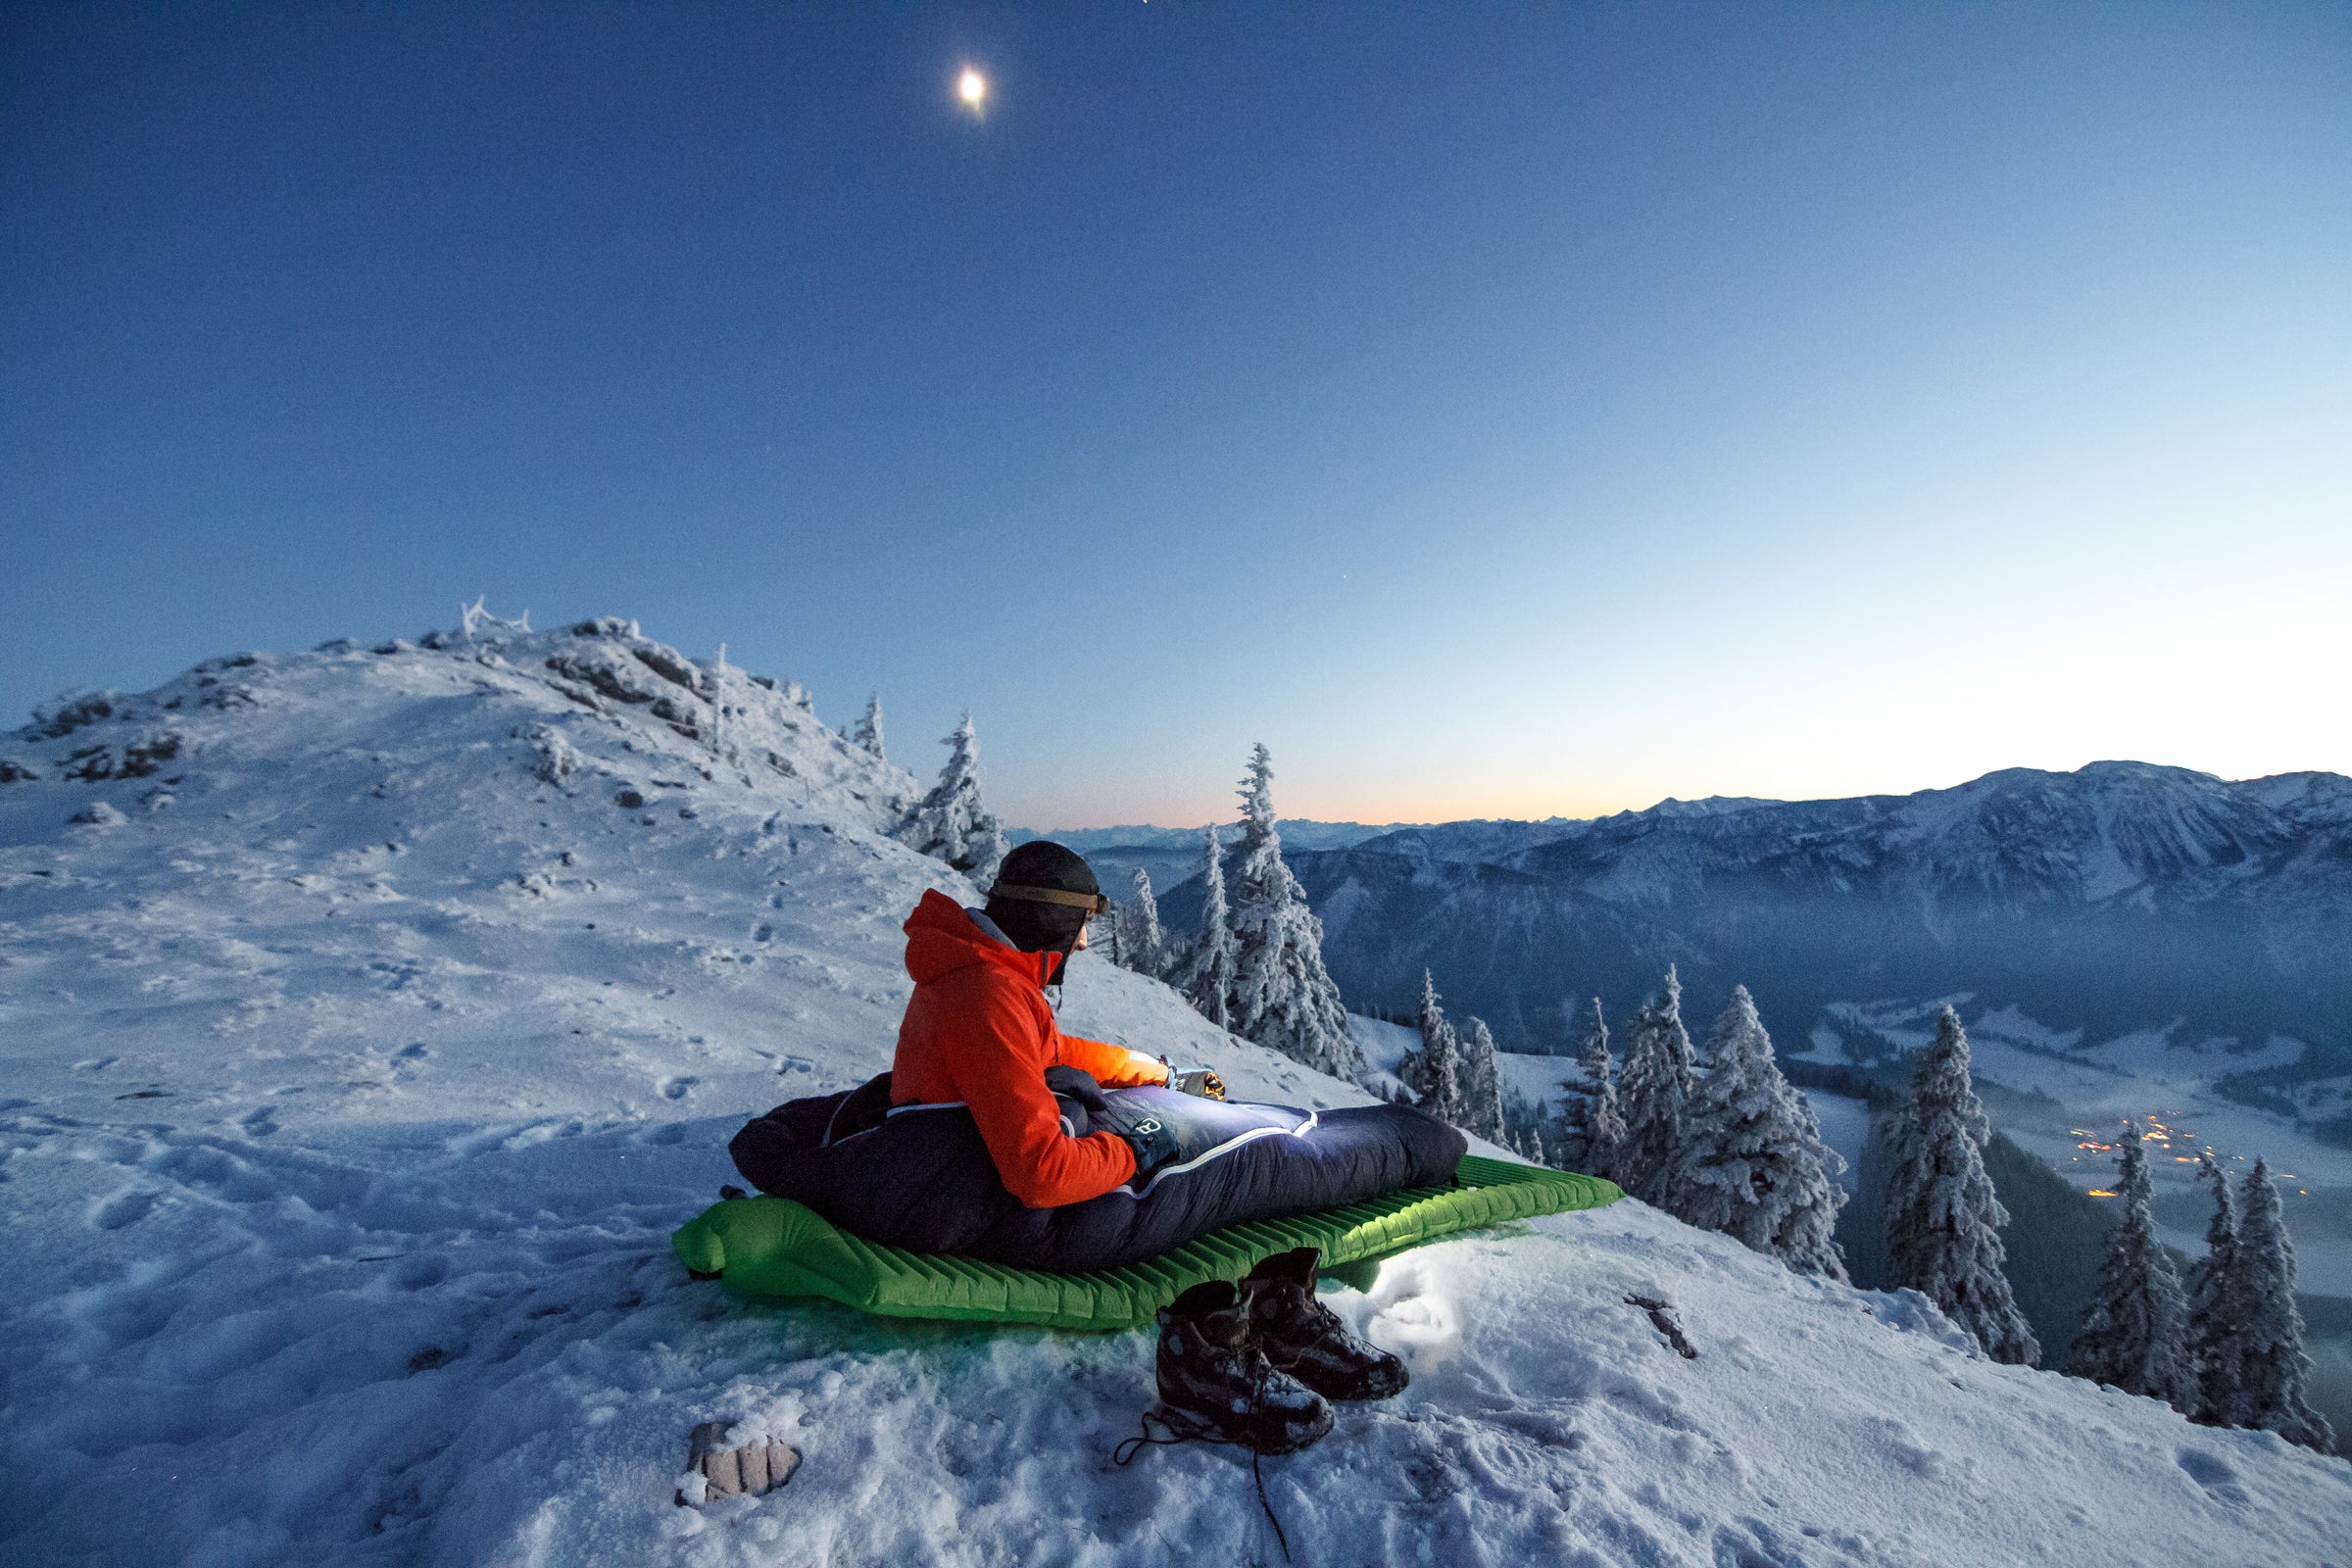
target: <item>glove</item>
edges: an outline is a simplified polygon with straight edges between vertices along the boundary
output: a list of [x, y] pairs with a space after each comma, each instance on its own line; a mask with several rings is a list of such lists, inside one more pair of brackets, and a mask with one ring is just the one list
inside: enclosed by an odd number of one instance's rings
[[1214, 1101], [1226, 1100], [1226, 1089], [1220, 1077], [1212, 1070], [1204, 1068], [1178, 1070], [1171, 1068], [1168, 1086], [1183, 1093]]
[[1159, 1117], [1146, 1116], [1130, 1125], [1117, 1129], [1133, 1149], [1136, 1161], [1135, 1184], [1140, 1185], [1152, 1174], [1177, 1157], [1180, 1148], [1175, 1132]]

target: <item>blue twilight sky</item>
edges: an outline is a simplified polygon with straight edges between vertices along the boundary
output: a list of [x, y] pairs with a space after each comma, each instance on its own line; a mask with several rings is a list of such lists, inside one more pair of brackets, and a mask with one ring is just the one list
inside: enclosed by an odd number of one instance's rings
[[[806, 681], [836, 722], [881, 693], [895, 756], [927, 776], [959, 710], [975, 711], [994, 804], [1037, 827], [1222, 816], [1250, 743], [1272, 747], [1285, 814], [1380, 820], [1590, 812], [1716, 793], [1797, 797], [1944, 786], [1992, 768], [2130, 757], [2241, 776], [2352, 761], [2352, 6], [1196, 5], [1061, 6], [407, 5], [5, 7], [0, 41], [0, 709], [16, 713], [66, 685], [148, 686], [210, 655], [452, 625], [463, 598], [551, 620], [618, 612], [685, 650]], [[967, 63], [992, 83], [977, 119], [954, 95]]]

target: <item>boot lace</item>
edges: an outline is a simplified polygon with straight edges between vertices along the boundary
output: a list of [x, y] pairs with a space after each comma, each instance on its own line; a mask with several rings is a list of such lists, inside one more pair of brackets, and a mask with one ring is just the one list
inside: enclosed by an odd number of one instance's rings
[[[1250, 1452], [1252, 1476], [1261, 1509], [1274, 1531], [1286, 1564], [1292, 1560], [1285, 1530], [1272, 1507], [1263, 1483], [1259, 1449], [1233, 1437], [1215, 1422], [1203, 1420], [1184, 1411], [1163, 1405], [1143, 1412], [1140, 1435], [1124, 1439], [1113, 1451], [1114, 1464], [1126, 1468], [1146, 1446], [1170, 1446], [1196, 1441], [1214, 1446], [1244, 1446]], [[1265, 1389], [1275, 1370], [1260, 1356], [1253, 1380], [1246, 1417], [1253, 1421], [1266, 1410]]]

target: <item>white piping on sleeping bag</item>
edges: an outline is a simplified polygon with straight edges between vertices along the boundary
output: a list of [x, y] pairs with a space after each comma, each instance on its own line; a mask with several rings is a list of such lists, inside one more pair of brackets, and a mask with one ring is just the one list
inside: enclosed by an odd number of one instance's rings
[[1166, 1177], [1191, 1171], [1250, 1142], [1262, 1137], [1281, 1135], [1303, 1137], [1315, 1129], [1318, 1119], [1317, 1113], [1310, 1111], [1303, 1122], [1294, 1128], [1262, 1127], [1250, 1129], [1223, 1143], [1214, 1146], [1186, 1162], [1160, 1167], [1139, 1192], [1123, 1185], [1110, 1190], [1136, 1200], [1146, 1197]]
[[[1253, 1140], [1269, 1136], [1306, 1136], [1318, 1126], [1318, 1112], [1307, 1111], [1302, 1122], [1293, 1128], [1261, 1127], [1248, 1129], [1233, 1138], [1213, 1146], [1187, 1161], [1160, 1167], [1140, 1191], [1122, 1184], [1108, 1191], [1138, 1200], [1150, 1195], [1164, 1178], [1193, 1171]], [[886, 1113], [886, 1120], [907, 1112], [968, 1107], [966, 1102], [915, 1102], [891, 1107]], [[1067, 1117], [1060, 1122], [1066, 1136], [1074, 1131]], [[1101, 1128], [1097, 1131], [1116, 1131], [1111, 1128]]]

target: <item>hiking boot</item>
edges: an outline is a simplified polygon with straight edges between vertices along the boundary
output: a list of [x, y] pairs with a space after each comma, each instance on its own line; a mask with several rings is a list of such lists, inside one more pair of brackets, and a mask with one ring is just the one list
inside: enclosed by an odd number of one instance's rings
[[1348, 1332], [1335, 1313], [1315, 1298], [1314, 1278], [1319, 1253], [1309, 1247], [1263, 1259], [1242, 1282], [1242, 1291], [1258, 1346], [1269, 1363], [1326, 1398], [1336, 1400], [1383, 1399], [1403, 1391], [1410, 1379], [1401, 1360]]
[[1253, 1337], [1249, 1303], [1231, 1281], [1211, 1281], [1187, 1290], [1158, 1314], [1160, 1333], [1156, 1362], [1157, 1386], [1161, 1403], [1207, 1426], [1220, 1441], [1230, 1442], [1261, 1454], [1285, 1454], [1307, 1446], [1330, 1432], [1335, 1417], [1323, 1397], [1269, 1364]]

